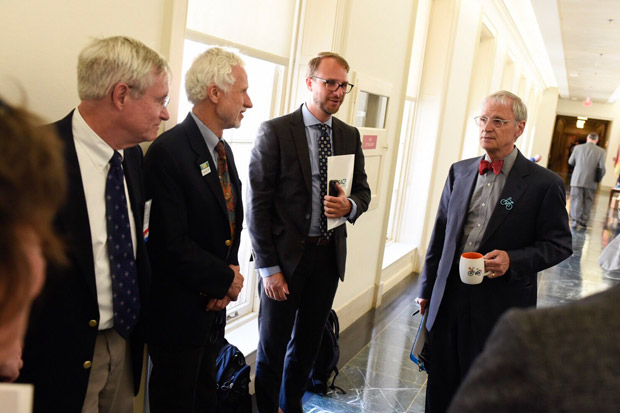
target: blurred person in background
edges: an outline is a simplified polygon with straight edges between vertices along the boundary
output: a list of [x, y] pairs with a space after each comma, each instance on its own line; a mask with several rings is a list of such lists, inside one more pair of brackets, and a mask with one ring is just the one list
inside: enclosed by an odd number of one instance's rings
[[27, 110], [9, 105], [0, 97], [0, 380], [11, 382], [17, 378], [22, 364], [22, 345], [32, 301], [37, 297], [44, 283], [46, 262], [63, 263], [63, 255], [60, 242], [53, 230], [53, 219], [64, 198], [65, 190], [65, 175], [60, 143], [54, 132], [34, 127], [42, 122]]

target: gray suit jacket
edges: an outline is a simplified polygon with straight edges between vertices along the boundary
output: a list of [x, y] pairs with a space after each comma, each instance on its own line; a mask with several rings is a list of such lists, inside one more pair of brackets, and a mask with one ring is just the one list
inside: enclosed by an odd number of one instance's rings
[[[246, 217], [256, 260], [256, 268], [261, 268], [279, 265], [285, 276], [290, 277], [295, 271], [303, 253], [310, 226], [312, 186], [312, 174], [307, 140], [301, 108], [289, 114], [263, 123], [260, 128], [251, 155], [249, 167], [249, 188]], [[355, 159], [350, 198], [357, 204], [356, 216], [348, 218], [353, 223], [368, 207], [370, 200], [370, 192], [364, 167], [364, 157], [358, 130], [333, 117], [332, 119], [334, 155], [355, 154]], [[346, 256], [346, 225], [341, 225], [334, 230], [333, 237], [335, 244], [337, 265], [340, 278], [344, 279]]]
[[596, 189], [598, 184], [595, 180], [595, 171], [597, 166], [602, 169], [602, 175], [605, 175], [605, 150], [593, 143], [587, 141], [587, 143], [575, 146], [568, 162], [574, 168], [571, 179], [570, 185], [576, 187], [581, 187], [585, 188]]
[[477, 359], [453, 400], [449, 412], [581, 412], [618, 411], [620, 404], [620, 286], [616, 286], [604, 292], [567, 305], [539, 310], [511, 310], [499, 322], [488, 340], [484, 351]]

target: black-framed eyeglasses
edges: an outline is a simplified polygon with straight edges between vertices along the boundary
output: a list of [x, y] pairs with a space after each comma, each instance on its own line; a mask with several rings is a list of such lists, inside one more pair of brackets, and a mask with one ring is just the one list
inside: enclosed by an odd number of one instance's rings
[[492, 125], [492, 126], [499, 129], [507, 123], [514, 121], [512, 120], [506, 120], [498, 118], [493, 118], [489, 119], [488, 117], [484, 116], [477, 116], [473, 118], [475, 122], [478, 127], [482, 127], [486, 126], [489, 121]]
[[340, 88], [342, 88], [345, 94], [347, 94], [351, 92], [354, 86], [354, 85], [347, 82], [341, 83], [338, 82], [334, 80], [329, 80], [321, 78], [315, 76], [311, 76], [311, 78], [315, 79], [324, 83], [327, 90], [335, 92], [336, 91]]

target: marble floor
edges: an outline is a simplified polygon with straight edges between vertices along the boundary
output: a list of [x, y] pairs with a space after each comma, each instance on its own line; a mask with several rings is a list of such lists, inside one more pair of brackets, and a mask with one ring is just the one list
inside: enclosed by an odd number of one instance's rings
[[[417, 292], [418, 275], [413, 275], [387, 293], [381, 308], [369, 312], [341, 333], [340, 346], [341, 350], [340, 371], [335, 384], [345, 390], [346, 394], [333, 392], [325, 396], [308, 393], [304, 399], [304, 411], [309, 413], [344, 412], [390, 413], [395, 412], [424, 412], [426, 373], [420, 371], [408, 358], [420, 318], [419, 314], [411, 317], [417, 306], [413, 300]], [[601, 251], [620, 230], [616, 211], [608, 208], [609, 191], [601, 191], [596, 197], [591, 219], [587, 228], [580, 227], [572, 231], [574, 254], [563, 262], [539, 274], [538, 306], [542, 307], [558, 305], [601, 291], [620, 282], [620, 272], [605, 272], [596, 262]]]

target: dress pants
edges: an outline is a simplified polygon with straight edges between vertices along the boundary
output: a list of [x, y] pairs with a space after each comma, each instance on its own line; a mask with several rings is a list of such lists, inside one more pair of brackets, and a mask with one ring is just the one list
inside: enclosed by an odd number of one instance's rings
[[211, 332], [205, 332], [205, 341], [203, 346], [193, 346], [163, 345], [156, 343], [149, 343], [149, 353], [153, 365], [149, 383], [149, 396], [150, 412], [155, 413], [216, 413], [217, 408], [216, 360], [224, 335], [224, 322], [218, 319], [225, 320], [225, 311], [221, 311]]
[[304, 253], [294, 274], [286, 277], [290, 293], [287, 300], [279, 302], [268, 298], [265, 294], [261, 279], [259, 283], [260, 304], [259, 315], [259, 341], [257, 356], [255, 385], [257, 406], [260, 413], [276, 413], [279, 407], [286, 413], [302, 413], [301, 400], [305, 392], [307, 381], [319, 348], [325, 323], [333, 302], [339, 280], [336, 262], [334, 244], [322, 246], [306, 245]]
[[132, 413], [134, 409], [135, 391], [134, 393], [133, 375], [130, 344], [113, 329], [99, 331], [96, 341], [91, 369], [82, 413], [114, 412], [121, 413]]
[[428, 378], [426, 396], [426, 413], [446, 412], [460, 384], [475, 359], [482, 350], [485, 342], [491, 330], [489, 323], [484, 322], [480, 323], [481, 314], [475, 314], [472, 308], [472, 299], [478, 298], [473, 289], [482, 287], [478, 285], [468, 285], [461, 282], [459, 274], [458, 259], [452, 267], [438, 314], [429, 334], [430, 350], [430, 362], [428, 368]]
[[586, 227], [590, 217], [590, 212], [594, 202], [595, 189], [581, 187], [571, 186], [570, 197], [570, 210], [571, 224], [573, 227], [578, 224]]

